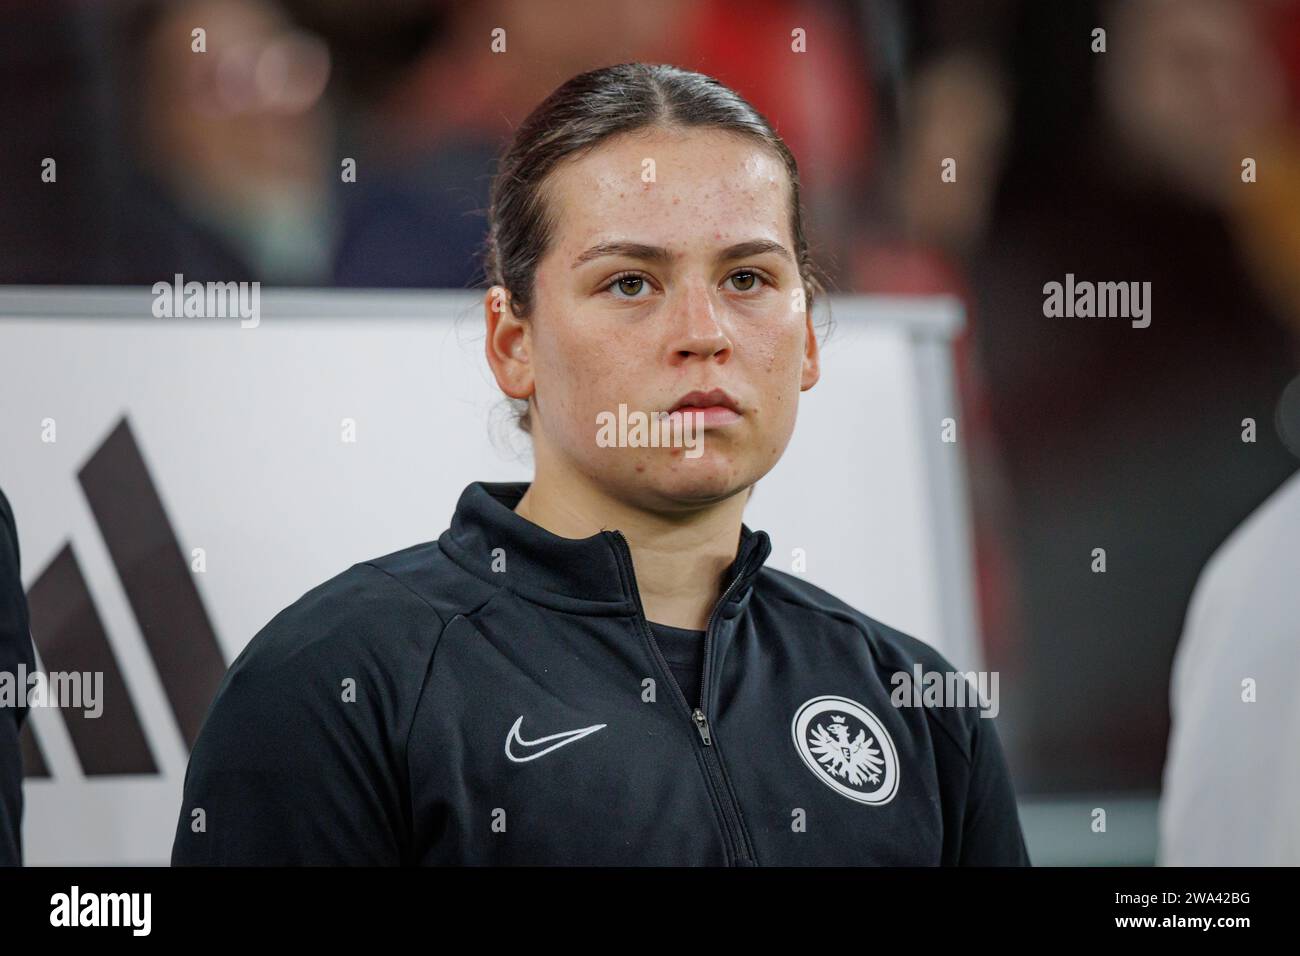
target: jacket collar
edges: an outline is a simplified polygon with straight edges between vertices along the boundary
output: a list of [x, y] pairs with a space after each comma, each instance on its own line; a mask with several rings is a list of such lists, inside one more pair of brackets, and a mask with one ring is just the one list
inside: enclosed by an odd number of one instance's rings
[[[574, 539], [559, 537], [517, 514], [513, 509], [529, 487], [529, 482], [475, 482], [466, 486], [460, 497], [449, 528], [439, 537], [439, 545], [456, 563], [489, 583], [502, 586], [544, 606], [580, 613], [624, 614], [634, 612], [638, 603], [630, 575], [623, 575], [624, 544], [613, 530], [603, 530], [587, 538]], [[736, 558], [723, 581], [730, 582], [738, 575], [728, 595], [727, 606], [743, 602], [772, 547], [766, 531], [755, 531], [743, 524]]]

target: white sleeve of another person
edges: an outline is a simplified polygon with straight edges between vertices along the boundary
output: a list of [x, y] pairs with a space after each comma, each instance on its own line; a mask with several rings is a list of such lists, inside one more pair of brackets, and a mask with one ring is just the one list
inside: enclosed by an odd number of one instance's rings
[[1173, 666], [1170, 697], [1172, 720], [1159, 813], [1159, 864], [1181, 866], [1300, 865], [1300, 475], [1298, 471], [1233, 533], [1205, 567], [1194, 591]]

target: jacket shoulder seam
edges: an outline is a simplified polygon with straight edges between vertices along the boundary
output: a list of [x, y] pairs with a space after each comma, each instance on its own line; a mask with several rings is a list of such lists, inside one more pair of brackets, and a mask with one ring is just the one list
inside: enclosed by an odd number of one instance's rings
[[426, 606], [439, 622], [441, 629], [445, 629], [446, 623], [438, 612], [427, 599], [408, 584], [389, 571], [371, 561], [365, 561], [363, 565], [372, 568], [388, 577]]

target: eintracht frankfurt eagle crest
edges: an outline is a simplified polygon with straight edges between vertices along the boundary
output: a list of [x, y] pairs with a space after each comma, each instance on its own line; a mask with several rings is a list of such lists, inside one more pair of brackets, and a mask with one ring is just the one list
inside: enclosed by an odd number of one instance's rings
[[897, 792], [899, 781], [898, 757], [892, 738], [876, 716], [860, 704], [848, 698], [828, 695], [812, 698], [798, 708], [791, 723], [795, 746], [804, 762], [817, 777], [837, 792], [855, 801], [873, 805], [887, 804]]

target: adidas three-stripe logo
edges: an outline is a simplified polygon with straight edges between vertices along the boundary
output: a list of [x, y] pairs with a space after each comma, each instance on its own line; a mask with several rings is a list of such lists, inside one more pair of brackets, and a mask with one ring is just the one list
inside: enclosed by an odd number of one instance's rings
[[[78, 478], [187, 748], [192, 748], [207, 710], [227, 667], [210, 620], [181, 549], [127, 420], [123, 418], [79, 471]], [[60, 711], [84, 775], [159, 774], [159, 767], [70, 541], [38, 576], [27, 593], [32, 635], [44, 671], [102, 671], [104, 710], [98, 718], [88, 718], [78, 709]], [[51, 776], [29, 720], [23, 723], [22, 744], [25, 777]]]

